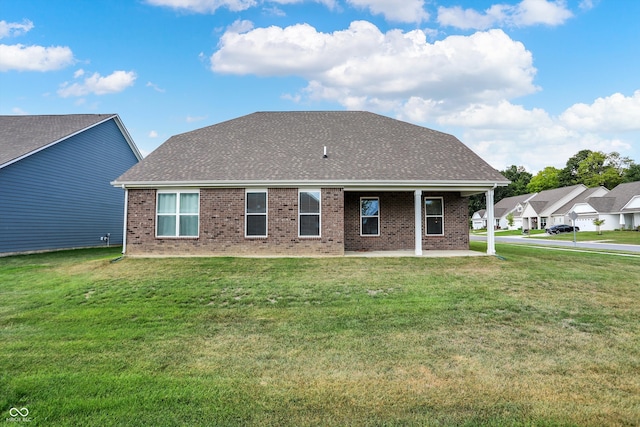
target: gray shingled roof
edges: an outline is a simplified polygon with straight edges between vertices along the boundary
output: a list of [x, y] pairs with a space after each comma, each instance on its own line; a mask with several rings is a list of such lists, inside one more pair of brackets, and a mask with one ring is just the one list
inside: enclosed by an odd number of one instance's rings
[[524, 194], [522, 195], [513, 196], [502, 199], [494, 205], [494, 213], [496, 218], [499, 218], [514, 210], [519, 203], [523, 203], [533, 196], [533, 194]]
[[551, 207], [578, 187], [582, 186], [586, 189], [582, 184], [541, 191], [527, 202], [534, 210], [538, 214], [542, 213], [547, 207]]
[[[324, 112], [259, 112], [172, 137], [138, 164], [121, 176], [114, 182], [127, 184], [142, 183], [293, 181], [423, 181], [497, 182], [505, 184], [509, 181], [452, 135], [447, 134], [368, 112], [342, 111]], [[323, 149], [326, 145], [328, 158], [323, 159]]]
[[0, 116], [0, 166], [38, 150], [48, 145], [59, 141], [93, 125], [115, 116], [115, 114], [72, 114], [70, 115], [37, 115], [15, 116]]
[[[623, 207], [635, 196], [640, 196], [640, 181], [620, 184], [613, 189], [604, 197], [594, 197], [587, 200], [587, 201], [598, 213], [618, 213], [623, 212]], [[636, 211], [636, 209], [628, 210], [629, 212]]]
[[589, 198], [594, 199], [598, 197], [592, 197], [593, 193], [604, 188], [605, 187], [595, 187], [593, 188], [589, 188], [564, 205], [558, 209], [552, 214], [557, 215], [564, 215], [568, 214], [570, 210], [575, 204], [580, 203], [585, 203]]

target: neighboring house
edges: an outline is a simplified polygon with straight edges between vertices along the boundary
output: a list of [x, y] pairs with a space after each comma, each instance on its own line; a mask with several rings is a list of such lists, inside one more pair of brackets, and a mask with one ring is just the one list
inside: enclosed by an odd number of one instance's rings
[[477, 211], [472, 215], [472, 227], [474, 230], [485, 229], [487, 228], [487, 211], [484, 209]]
[[603, 219], [606, 221], [600, 226], [600, 230], [628, 229], [637, 229], [640, 225], [640, 181], [620, 184], [604, 195], [597, 197], [591, 197], [587, 199], [582, 203], [577, 203], [572, 210], [578, 213], [577, 225], [583, 230], [596, 230], [593, 219]]
[[[494, 228], [499, 229], [518, 229], [522, 227], [522, 219], [521, 215], [524, 209], [524, 205], [530, 198], [534, 197], [537, 193], [529, 194], [515, 196], [504, 198], [494, 205]], [[479, 210], [472, 215], [472, 225], [474, 229], [487, 229], [487, 210]], [[514, 222], [510, 227], [507, 217], [509, 213], [513, 213]]]
[[[368, 112], [340, 112], [259, 112], [172, 137], [142, 161], [114, 181], [112, 185], [124, 188], [127, 202], [125, 252], [134, 255], [342, 255], [347, 251], [392, 250], [412, 249], [418, 256], [425, 250], [464, 250], [469, 248], [468, 215], [468, 195], [483, 193], [492, 201], [494, 188], [510, 182], [453, 136]], [[487, 253], [496, 253], [490, 237]]]
[[0, 116], [0, 253], [4, 254], [68, 248], [98, 246], [106, 242], [100, 239], [110, 233], [110, 243], [119, 245], [122, 241], [124, 199], [121, 191], [112, 187], [110, 182], [139, 161], [141, 156], [118, 115], [79, 114], [75, 115]]
[[[581, 231], [595, 231], [596, 228], [592, 221], [597, 218], [598, 214], [588, 203], [589, 198], [599, 198], [607, 195], [609, 191], [604, 187], [596, 187], [594, 188], [588, 188], [573, 199], [557, 210], [552, 214], [549, 226], [560, 224], [574, 225], [579, 227]], [[579, 215], [574, 224], [569, 215], [571, 212], [575, 212]]]
[[523, 229], [545, 229], [550, 226], [554, 225], [551, 220], [554, 213], [559, 209], [574, 199], [588, 189], [582, 184], [571, 186], [541, 191], [524, 203], [524, 207], [521, 216]]
[[[525, 205], [531, 198], [535, 197], [537, 193], [527, 194], [509, 197], [500, 200], [494, 207], [497, 228], [506, 229], [516, 230], [522, 227], [522, 215]], [[509, 226], [507, 216], [509, 213], [513, 213], [514, 222], [512, 226]]]

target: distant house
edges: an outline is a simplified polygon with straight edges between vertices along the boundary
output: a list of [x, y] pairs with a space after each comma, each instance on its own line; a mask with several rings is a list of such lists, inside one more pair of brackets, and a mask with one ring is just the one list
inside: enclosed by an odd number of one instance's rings
[[598, 217], [598, 213], [588, 204], [588, 200], [604, 197], [610, 192], [604, 187], [595, 187], [586, 189], [564, 205], [558, 209], [552, 214], [549, 226], [560, 224], [574, 225], [569, 216], [571, 212], [576, 212], [579, 216], [575, 223], [582, 231], [586, 231], [595, 230], [595, 226], [592, 221]]
[[524, 208], [521, 215], [523, 229], [545, 229], [551, 225], [555, 225], [551, 220], [555, 212], [587, 190], [587, 187], [582, 184], [571, 186], [541, 191], [524, 203]]
[[[125, 250], [131, 255], [342, 255], [347, 251], [413, 250], [419, 256], [423, 250], [464, 250], [469, 248], [468, 217], [468, 195], [483, 193], [492, 201], [494, 187], [506, 185], [510, 182], [453, 136], [368, 112], [343, 111], [339, 112], [266, 112], [256, 113], [172, 137], [142, 161], [114, 181], [112, 185], [124, 188], [127, 200]], [[487, 253], [495, 253], [493, 242], [489, 240]]]
[[139, 161], [141, 156], [119, 117], [113, 114], [80, 114], [76, 115], [0, 116], [0, 254], [82, 247], [98, 246], [107, 243], [100, 238], [108, 235], [112, 244], [122, 244], [124, 201], [122, 191], [111, 187], [110, 182]]
[[[537, 195], [537, 193], [533, 193], [531, 194], [520, 195], [502, 199], [494, 206], [497, 227], [501, 229], [517, 229], [522, 228], [522, 215], [525, 205], [529, 200]], [[510, 226], [507, 217], [512, 212], [514, 221], [512, 226]]]
[[576, 224], [583, 230], [597, 230], [592, 219], [603, 219], [606, 221], [600, 226], [600, 230], [628, 229], [637, 229], [640, 225], [640, 181], [625, 183], [619, 185], [603, 195], [590, 197], [580, 203], [576, 203], [571, 209], [579, 215]]
[[[522, 213], [524, 209], [524, 204], [538, 193], [532, 193], [504, 198], [494, 205], [494, 228], [506, 230], [507, 229], [518, 229], [522, 227]], [[474, 213], [472, 217], [472, 225], [473, 229], [483, 229], [487, 228], [487, 211], [483, 209]], [[514, 221], [512, 226], [510, 226], [507, 217], [512, 212]]]
[[484, 209], [477, 211], [472, 215], [472, 227], [474, 230], [485, 229], [487, 228], [487, 211]]

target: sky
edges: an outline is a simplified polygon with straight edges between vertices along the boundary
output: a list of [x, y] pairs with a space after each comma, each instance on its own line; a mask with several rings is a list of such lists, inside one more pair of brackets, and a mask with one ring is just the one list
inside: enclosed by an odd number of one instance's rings
[[258, 111], [365, 110], [453, 134], [495, 168], [501, 171], [515, 164], [535, 173], [547, 166], [563, 168], [570, 157], [582, 149], [618, 153], [640, 162], [640, 0], [6, 0], [0, 0], [0, 115], [118, 113], [140, 151], [146, 155], [172, 136]]

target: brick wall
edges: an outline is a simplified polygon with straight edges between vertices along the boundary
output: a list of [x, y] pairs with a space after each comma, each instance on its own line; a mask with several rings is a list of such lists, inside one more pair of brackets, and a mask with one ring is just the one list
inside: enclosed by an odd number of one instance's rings
[[[396, 250], [411, 250], [415, 248], [414, 231], [414, 192], [345, 192], [345, 251]], [[430, 193], [425, 192], [422, 197], [444, 197], [444, 236], [422, 236], [423, 250], [469, 250], [468, 209], [468, 198], [460, 197], [458, 193]], [[380, 236], [360, 236], [360, 197], [380, 197]], [[424, 234], [424, 213], [421, 220]]]
[[344, 255], [344, 229], [342, 223], [344, 216], [344, 203], [343, 190], [339, 188], [323, 188], [321, 210], [321, 238], [298, 238], [298, 188], [280, 188], [268, 190], [268, 238], [245, 238], [244, 222], [245, 189], [200, 189], [200, 226], [198, 238], [155, 238], [155, 212], [156, 190], [129, 190], [127, 229], [127, 254], [136, 255], [294, 255]]

